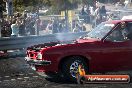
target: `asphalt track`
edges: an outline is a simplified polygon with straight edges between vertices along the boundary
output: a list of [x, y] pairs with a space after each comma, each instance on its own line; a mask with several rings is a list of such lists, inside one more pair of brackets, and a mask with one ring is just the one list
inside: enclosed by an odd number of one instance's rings
[[34, 71], [28, 66], [24, 60], [24, 58], [12, 58], [8, 59], [0, 59], [0, 88], [132, 88], [132, 83], [124, 84], [119, 83], [121, 84], [119, 84], [115, 83], [117, 84], [112, 83], [108, 84], [89, 84], [81, 85], [69, 82], [56, 79], [45, 79], [45, 75], [40, 75]]

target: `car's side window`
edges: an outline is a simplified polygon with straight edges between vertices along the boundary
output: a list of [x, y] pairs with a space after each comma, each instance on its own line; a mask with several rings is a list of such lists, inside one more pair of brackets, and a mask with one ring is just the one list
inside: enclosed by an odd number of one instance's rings
[[132, 40], [132, 22], [129, 22], [128, 25], [128, 29], [127, 38], [130, 40]]
[[115, 42], [120, 41], [124, 41], [125, 40], [120, 30], [115, 30], [106, 38], [109, 40]]
[[126, 40], [124, 34], [123, 36], [123, 31], [126, 32], [124, 30], [126, 29], [122, 29], [121, 26], [122, 25], [118, 25], [111, 33], [112, 34], [108, 35], [109, 36], [105, 39], [113, 42], [124, 41]]

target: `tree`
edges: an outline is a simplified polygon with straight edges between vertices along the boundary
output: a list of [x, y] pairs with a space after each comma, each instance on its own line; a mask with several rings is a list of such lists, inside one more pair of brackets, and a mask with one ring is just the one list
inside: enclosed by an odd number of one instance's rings
[[2, 0], [0, 2], [0, 18], [3, 18], [3, 11], [5, 11], [5, 7], [4, 9], [5, 6], [5, 2]]
[[77, 7], [77, 3], [81, 0], [50, 0], [52, 4], [52, 6], [56, 7], [60, 10], [73, 9]]
[[77, 8], [78, 4], [82, 3], [87, 4], [92, 2], [95, 0], [13, 0], [13, 4], [16, 11], [18, 7], [22, 8], [30, 6], [31, 7], [35, 7], [40, 6], [38, 7], [47, 6], [52, 7], [53, 10], [59, 11], [68, 9], [72, 9]]

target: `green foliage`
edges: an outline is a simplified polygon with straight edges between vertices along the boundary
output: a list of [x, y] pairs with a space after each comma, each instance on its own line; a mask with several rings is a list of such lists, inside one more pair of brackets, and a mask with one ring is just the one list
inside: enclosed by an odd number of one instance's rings
[[78, 0], [52, 0], [50, 1], [54, 4], [51, 6], [58, 8], [58, 10], [72, 9], [76, 8], [77, 6]]
[[23, 10], [27, 7], [31, 9], [34, 7], [35, 9], [38, 5], [40, 7], [44, 6], [48, 6], [52, 8], [53, 12], [55, 12], [55, 10], [58, 12], [62, 10], [71, 9], [77, 8], [78, 4], [84, 3], [85, 4], [91, 3], [95, 0], [13, 0], [14, 9], [15, 11], [19, 11]]
[[74, 9], [78, 7], [78, 4], [93, 4], [94, 0], [48, 0], [51, 2], [53, 10], [55, 8], [60, 11], [61, 10], [65, 10], [68, 9], [66, 10], [73, 9]]

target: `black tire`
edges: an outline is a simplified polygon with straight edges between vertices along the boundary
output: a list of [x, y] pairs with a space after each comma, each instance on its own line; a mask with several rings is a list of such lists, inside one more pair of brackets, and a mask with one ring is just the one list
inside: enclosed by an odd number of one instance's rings
[[72, 57], [67, 58], [67, 59], [64, 63], [63, 61], [62, 68], [62, 73], [64, 77], [65, 80], [74, 81], [72, 82], [77, 82], [76, 76], [75, 78], [70, 72], [70, 67], [74, 62], [78, 62], [80, 66], [81, 64], [86, 72], [87, 74], [88, 70], [88, 66], [83, 58], [82, 58], [78, 56], [74, 56]]

